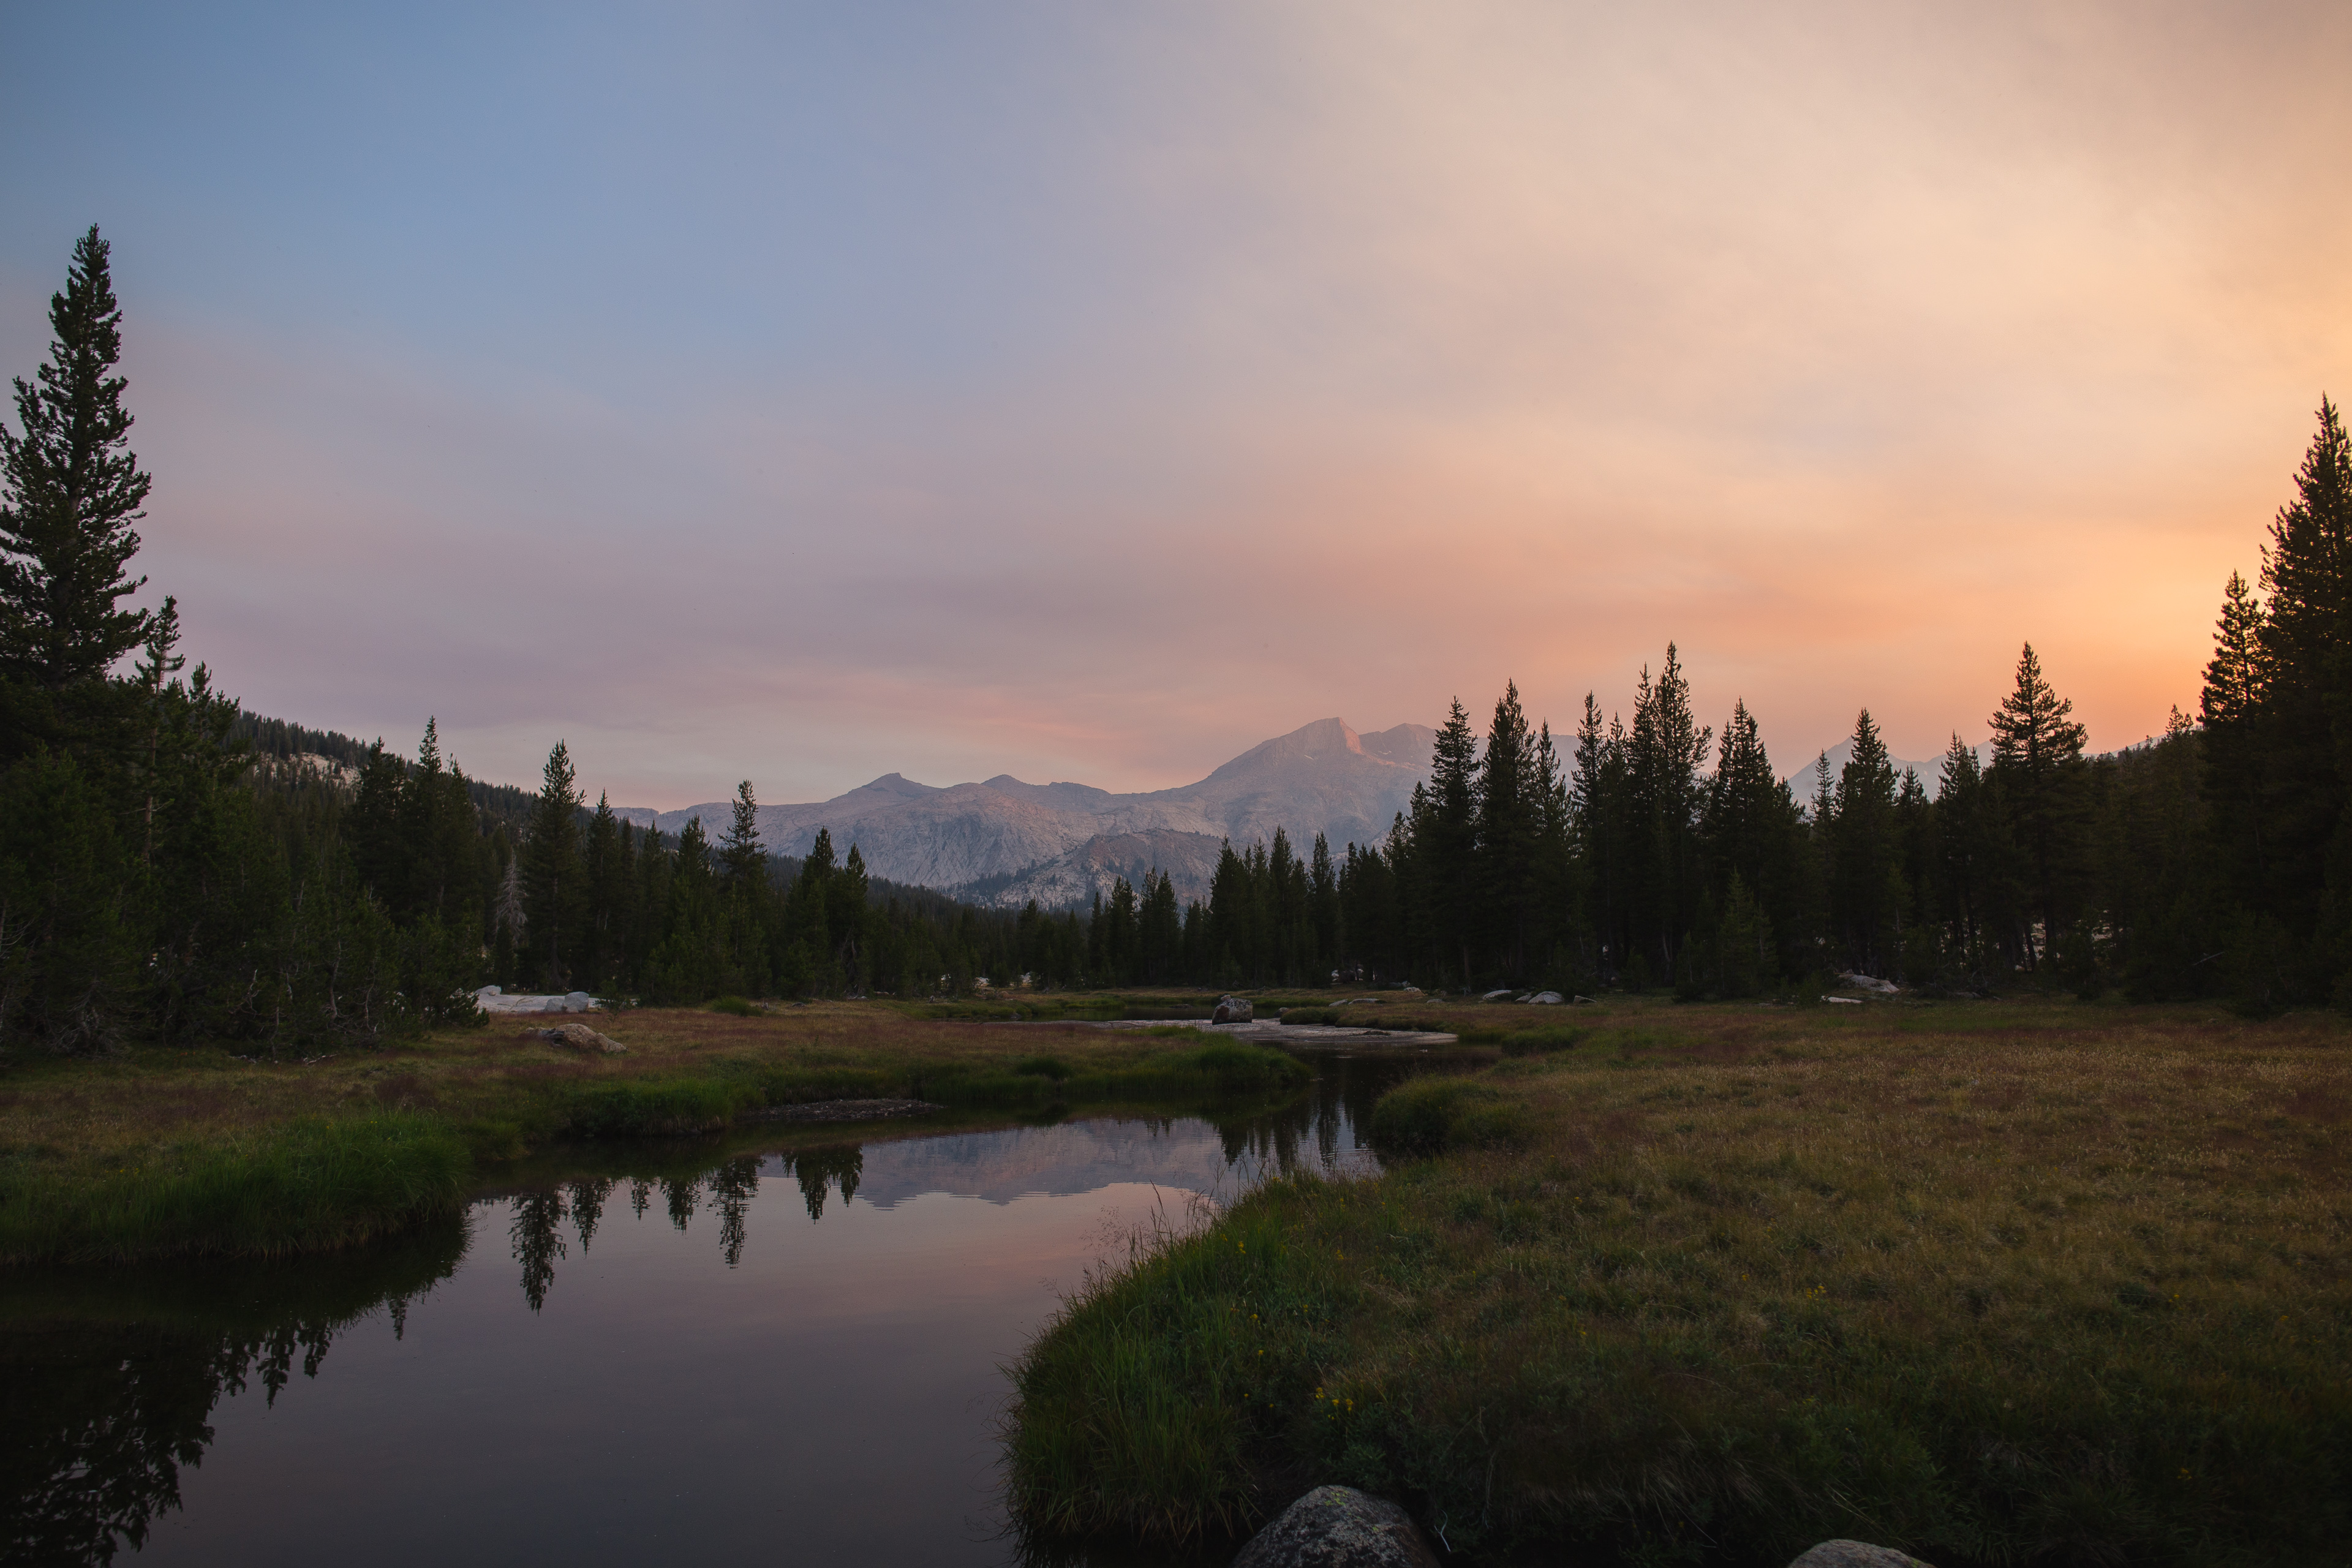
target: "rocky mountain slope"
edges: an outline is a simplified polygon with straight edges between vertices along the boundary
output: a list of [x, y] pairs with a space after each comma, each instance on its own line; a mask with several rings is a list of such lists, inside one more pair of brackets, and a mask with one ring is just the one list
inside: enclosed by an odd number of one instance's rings
[[[1163, 791], [1121, 795], [1075, 783], [1032, 784], [1008, 776], [939, 788], [890, 773], [825, 803], [760, 806], [757, 817], [764, 844], [780, 854], [805, 855], [821, 827], [828, 830], [840, 855], [856, 843], [872, 874], [1013, 909], [1034, 898], [1045, 908], [1082, 905], [1120, 876], [1135, 883], [1151, 867], [1170, 872], [1181, 900], [1203, 896], [1223, 839], [1242, 847], [1284, 827], [1304, 848], [1320, 830], [1334, 848], [1378, 840], [1427, 773], [1434, 732], [1416, 724], [1361, 735], [1335, 717], [1255, 746], [1194, 784]], [[668, 812], [627, 814], [673, 834], [697, 816], [714, 837], [732, 820], [730, 805], [720, 801]]]

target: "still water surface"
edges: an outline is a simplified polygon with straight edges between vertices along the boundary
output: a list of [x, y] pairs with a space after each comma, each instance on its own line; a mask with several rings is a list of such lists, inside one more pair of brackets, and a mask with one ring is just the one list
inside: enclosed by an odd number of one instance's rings
[[1332, 1057], [1304, 1098], [1274, 1112], [1224, 1119], [1100, 1119], [776, 1152], [757, 1146], [618, 1150], [588, 1173], [477, 1200], [463, 1221], [348, 1257], [283, 1263], [0, 1276], [0, 1490], [8, 1561], [192, 1564], [537, 1563], [591, 1565], [736, 1561], [985, 1566], [1023, 1561], [1001, 1510], [996, 1429], [1010, 1391], [1003, 1371], [1092, 1266], [1123, 1257], [1136, 1230], [1185, 1223], [1197, 1197], [1222, 1202], [1276, 1170], [1359, 1175], [1375, 1167], [1357, 1131], [1399, 1065]]

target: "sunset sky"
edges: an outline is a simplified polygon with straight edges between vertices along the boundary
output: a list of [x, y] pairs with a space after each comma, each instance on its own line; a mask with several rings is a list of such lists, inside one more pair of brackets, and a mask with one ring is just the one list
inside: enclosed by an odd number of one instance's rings
[[137, 450], [156, 477], [138, 567], [180, 599], [190, 650], [256, 710], [412, 748], [429, 713], [470, 773], [527, 784], [562, 736], [592, 795], [662, 807], [716, 798], [750, 775], [765, 801], [821, 799], [889, 770], [938, 784], [1011, 773], [1137, 790], [1185, 783], [1255, 742], [1333, 713], [1363, 729], [1438, 721], [1457, 693], [1482, 721], [1507, 678], [1563, 730], [1589, 689], [1614, 709], [1675, 640], [1709, 723], [1744, 695], [1785, 773], [1874, 710], [1899, 756], [1979, 739], [2028, 638], [2102, 749], [2141, 739], [2194, 700], [2224, 577], [2252, 570], [2326, 394], [2352, 396], [2352, 5], [1188, 4], [7, 6], [0, 79], [10, 129], [0, 171], [0, 374], [31, 375], [75, 236], [94, 221], [113, 244]]

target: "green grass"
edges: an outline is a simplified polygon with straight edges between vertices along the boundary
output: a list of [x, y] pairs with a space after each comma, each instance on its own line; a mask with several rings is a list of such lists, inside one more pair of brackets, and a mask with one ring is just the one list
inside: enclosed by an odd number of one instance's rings
[[257, 1256], [346, 1247], [445, 1211], [481, 1175], [534, 1152], [572, 1142], [719, 1133], [773, 1108], [838, 1099], [915, 1098], [971, 1112], [1031, 1117], [1112, 1103], [1203, 1109], [1292, 1094], [1312, 1073], [1281, 1051], [1175, 1027], [1131, 1031], [1002, 1029], [910, 1020], [895, 1009], [838, 1004], [745, 1015], [731, 1009], [646, 1010], [599, 1021], [628, 1045], [627, 1056], [583, 1056], [497, 1026], [315, 1063], [255, 1061], [217, 1052], [153, 1051], [103, 1060], [0, 1063], [0, 1264], [198, 1255]]
[[429, 1117], [397, 1113], [346, 1121], [302, 1121], [239, 1143], [165, 1152], [148, 1163], [73, 1182], [13, 1166], [0, 1173], [0, 1259], [91, 1262], [198, 1254], [267, 1256], [348, 1247], [459, 1208], [473, 1172], [466, 1145], [451, 1128]]
[[1523, 1147], [1528, 1137], [1528, 1119], [1523, 1109], [1496, 1087], [1463, 1078], [1419, 1078], [1390, 1090], [1376, 1102], [1370, 1130], [1371, 1141], [1382, 1153], [1393, 1156], [1431, 1155], [1453, 1150]]
[[[2012, 1563], [2255, 1564], [2340, 1562], [2352, 1525], [2352, 1223], [2342, 1131], [2352, 1110], [2341, 1021], [2311, 1017], [2253, 1025], [2203, 1013], [2040, 1004], [1844, 1016], [1780, 1009], [1626, 1005], [1616, 1026], [1571, 1048], [1506, 1058], [1477, 1079], [1414, 1079], [1382, 1099], [1373, 1126], [1389, 1145], [1437, 1149], [1364, 1183], [1279, 1182], [1248, 1196], [1197, 1234], [1158, 1237], [1081, 1292], [1020, 1363], [1008, 1453], [1014, 1509], [1036, 1530], [1184, 1537], [1238, 1533], [1312, 1484], [1339, 1480], [1397, 1499], [1474, 1562], [1778, 1564], [1831, 1536], [1881, 1541], [1948, 1568]], [[1495, 1147], [1465, 1119], [1510, 1111], [1523, 1147]]]
[[1131, 1268], [1093, 1280], [1016, 1370], [1017, 1405], [1007, 1431], [1012, 1510], [1031, 1529], [1054, 1536], [1109, 1532], [1178, 1540], [1239, 1534], [1265, 1510], [1257, 1477], [1295, 1425], [1324, 1416], [1328, 1401], [1313, 1368], [1341, 1352], [1334, 1323], [1355, 1299], [1336, 1258], [1296, 1252], [1278, 1215], [1259, 1199], [1200, 1237], [1158, 1237]]

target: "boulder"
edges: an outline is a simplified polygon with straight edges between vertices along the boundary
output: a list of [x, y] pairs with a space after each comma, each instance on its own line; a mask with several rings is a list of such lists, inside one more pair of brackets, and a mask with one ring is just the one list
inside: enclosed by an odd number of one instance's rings
[[1507, 989], [1498, 989], [1484, 994], [1480, 998], [1482, 1002], [1507, 1001], [1513, 999], [1513, 993]]
[[1404, 1510], [1396, 1505], [1349, 1488], [1328, 1484], [1307, 1492], [1255, 1536], [1234, 1560], [1233, 1568], [1439, 1568], [1436, 1556]]
[[1526, 999], [1529, 1005], [1563, 1005], [1564, 999], [1560, 993], [1548, 990], [1537, 993]]
[[1840, 974], [1841, 981], [1850, 987], [1881, 994], [1893, 994], [1899, 991], [1898, 985], [1881, 978], [1850, 972]]
[[1821, 998], [1822, 1002], [1835, 1005], [1862, 1005], [1861, 999], [1823, 994]]
[[1899, 1551], [1850, 1540], [1839, 1539], [1818, 1543], [1792, 1562], [1790, 1568], [1930, 1568], [1927, 1564]]
[[1254, 1005], [1250, 1000], [1229, 995], [1221, 998], [1214, 1010], [1212, 1022], [1216, 1024], [1246, 1023], [1254, 1021]]
[[594, 1051], [605, 1054], [626, 1054], [626, 1047], [618, 1042], [581, 1024], [567, 1023], [541, 1029], [526, 1031], [528, 1037], [583, 1051]]

